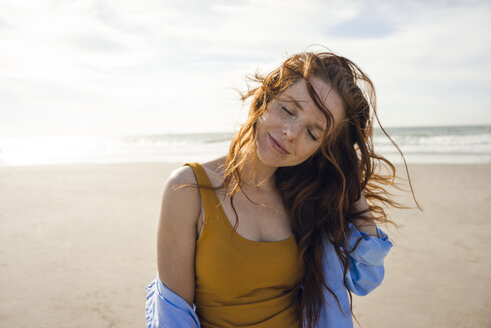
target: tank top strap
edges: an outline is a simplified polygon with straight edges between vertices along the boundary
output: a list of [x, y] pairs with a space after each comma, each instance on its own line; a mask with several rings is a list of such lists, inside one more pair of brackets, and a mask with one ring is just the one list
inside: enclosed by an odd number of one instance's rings
[[196, 162], [192, 163], [187, 163], [183, 166], [190, 166], [194, 172], [197, 182], [201, 198], [205, 213], [210, 213], [218, 214], [218, 208], [220, 205], [220, 203], [207, 174], [201, 164]]

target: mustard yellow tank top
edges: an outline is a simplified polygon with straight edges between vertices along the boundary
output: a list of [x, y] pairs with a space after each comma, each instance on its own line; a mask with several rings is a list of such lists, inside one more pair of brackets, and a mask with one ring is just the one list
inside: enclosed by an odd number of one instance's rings
[[[204, 224], [196, 244], [195, 263], [195, 296], [196, 312], [203, 328], [242, 327], [261, 328], [265, 327], [300, 328], [300, 322], [295, 313], [294, 285], [300, 274], [299, 257], [296, 240], [293, 236], [285, 240], [274, 242], [260, 242], [247, 239], [237, 233], [227, 218], [213, 189], [199, 188], [204, 210]], [[212, 186], [203, 167], [197, 163], [188, 164], [193, 170], [199, 186]]]

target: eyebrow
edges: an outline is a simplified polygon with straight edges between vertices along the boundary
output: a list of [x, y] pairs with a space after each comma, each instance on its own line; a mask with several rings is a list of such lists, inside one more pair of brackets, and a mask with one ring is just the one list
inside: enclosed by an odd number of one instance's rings
[[[288, 95], [286, 97], [292, 101], [297, 108], [299, 108], [299, 110], [304, 111], [304, 109], [298, 101], [292, 97]], [[325, 128], [320, 125], [317, 123], [315, 123], [314, 126], [323, 132], [325, 131]]]

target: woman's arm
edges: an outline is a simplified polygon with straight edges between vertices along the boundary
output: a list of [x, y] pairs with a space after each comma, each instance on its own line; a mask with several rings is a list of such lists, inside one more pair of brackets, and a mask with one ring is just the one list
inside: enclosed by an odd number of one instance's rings
[[[350, 252], [349, 257], [349, 269], [345, 280], [346, 280], [349, 289], [354, 293], [361, 296], [366, 295], [382, 283], [385, 274], [384, 265], [384, 260], [393, 245], [389, 239], [386, 233], [381, 230], [377, 227], [377, 233], [379, 237], [370, 236], [360, 231], [352, 224], [350, 224], [350, 237], [346, 246], [346, 250]], [[358, 239], [360, 241], [357, 245]]]
[[195, 311], [194, 301], [195, 283], [195, 269], [194, 265], [195, 245], [197, 234], [196, 224], [200, 211], [200, 199], [198, 187], [191, 186], [176, 188], [180, 184], [197, 184], [191, 168], [187, 166], [174, 171], [171, 175], [164, 189], [157, 238], [157, 249], [158, 273], [156, 278], [146, 289], [147, 296], [145, 309], [147, 328], [171, 328], [175, 327], [190, 328], [200, 328], [200, 323]]
[[[386, 233], [381, 230], [370, 220], [372, 217], [369, 211], [361, 215], [370, 219], [366, 220], [358, 218], [353, 220], [349, 225], [350, 231], [345, 250], [352, 251], [349, 255], [350, 268], [346, 277], [346, 281], [350, 290], [357, 295], [365, 295], [380, 285], [383, 280], [385, 272], [384, 267], [384, 258], [393, 246]], [[360, 199], [353, 205], [353, 212], [359, 212], [369, 208], [366, 198], [362, 192]]]
[[200, 212], [200, 198], [198, 188], [194, 186], [176, 187], [182, 184], [197, 184], [192, 170], [188, 165], [173, 171], [164, 189], [163, 197], [157, 235], [157, 250], [158, 272], [160, 280], [170, 289], [182, 297], [192, 306], [194, 300], [195, 274], [194, 259], [195, 255], [196, 231], [197, 222]]
[[[392, 244], [389, 240], [387, 234], [381, 230], [371, 220], [358, 219], [354, 219], [350, 227], [349, 239], [346, 246], [347, 251], [355, 250], [349, 254], [350, 268], [346, 277], [346, 281], [350, 290], [358, 295], [365, 295], [381, 284], [384, 277], [384, 259], [391, 248]], [[366, 198], [362, 192], [360, 199], [354, 203], [353, 207], [354, 212], [359, 212], [369, 208]], [[363, 217], [372, 218], [371, 213], [369, 211], [363, 214]], [[360, 241], [357, 246], [358, 239]]]
[[[372, 223], [366, 220], [361, 219], [357, 218], [359, 219], [354, 219], [353, 222], [352, 222], [359, 231], [367, 234], [373, 236], [378, 236], [377, 232], [377, 228], [375, 223]], [[360, 199], [354, 203], [353, 207], [355, 212], [358, 212], [369, 208], [365, 195], [364, 195], [362, 191]], [[371, 214], [372, 213], [369, 212], [362, 214], [366, 217], [370, 217], [371, 219]]]

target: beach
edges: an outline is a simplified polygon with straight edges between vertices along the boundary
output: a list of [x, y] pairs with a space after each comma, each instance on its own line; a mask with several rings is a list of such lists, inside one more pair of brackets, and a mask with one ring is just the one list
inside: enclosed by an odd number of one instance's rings
[[[183, 163], [132, 163], [128, 164], [57, 165], [0, 167], [0, 327], [145, 327], [145, 288], [156, 276], [156, 232], [163, 186], [170, 172]], [[367, 296], [354, 298], [354, 311], [362, 327], [370, 328], [399, 327], [491, 327], [491, 237], [491, 164], [410, 164], [409, 168], [416, 198], [425, 211], [393, 209], [388, 214], [400, 227], [380, 226], [390, 237], [395, 245], [385, 260], [386, 275], [383, 284]], [[416, 206], [409, 192], [396, 199], [409, 206]], [[405, 177], [405, 171], [397, 164], [399, 176]]]

